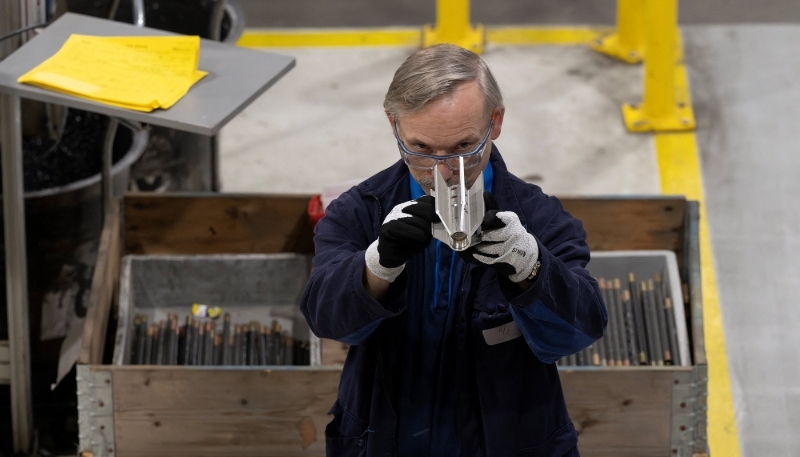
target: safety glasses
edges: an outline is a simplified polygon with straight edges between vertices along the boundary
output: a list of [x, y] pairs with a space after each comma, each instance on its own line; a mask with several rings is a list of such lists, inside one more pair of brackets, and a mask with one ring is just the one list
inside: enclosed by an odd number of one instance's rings
[[483, 139], [474, 150], [467, 152], [458, 152], [457, 148], [452, 153], [445, 155], [438, 155], [426, 154], [419, 152], [413, 152], [408, 149], [399, 137], [396, 120], [394, 123], [394, 132], [400, 151], [405, 163], [412, 168], [423, 170], [430, 170], [436, 167], [437, 161], [443, 161], [449, 169], [455, 171], [460, 169], [460, 158], [463, 158], [463, 168], [468, 169], [477, 166], [481, 161], [484, 150], [493, 127], [493, 118], [490, 122], [489, 127]]

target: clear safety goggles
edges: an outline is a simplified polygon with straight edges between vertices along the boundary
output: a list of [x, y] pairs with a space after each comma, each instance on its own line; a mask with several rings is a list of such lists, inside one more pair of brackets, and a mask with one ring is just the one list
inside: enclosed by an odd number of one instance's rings
[[430, 170], [436, 167], [437, 161], [443, 161], [450, 170], [460, 170], [460, 158], [463, 158], [463, 168], [468, 169], [477, 166], [481, 161], [484, 150], [493, 127], [493, 118], [482, 141], [478, 144], [477, 148], [469, 152], [455, 152], [445, 155], [436, 155], [413, 152], [407, 148], [399, 137], [396, 120], [394, 123], [394, 132], [400, 151], [405, 163], [412, 168], [423, 170]]

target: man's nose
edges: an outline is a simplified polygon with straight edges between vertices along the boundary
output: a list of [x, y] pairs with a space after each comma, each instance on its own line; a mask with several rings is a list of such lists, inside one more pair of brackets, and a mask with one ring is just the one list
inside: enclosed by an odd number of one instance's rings
[[437, 161], [437, 167], [438, 171], [441, 175], [444, 180], [445, 181], [449, 180], [454, 174], [454, 172], [446, 165], [444, 161]]

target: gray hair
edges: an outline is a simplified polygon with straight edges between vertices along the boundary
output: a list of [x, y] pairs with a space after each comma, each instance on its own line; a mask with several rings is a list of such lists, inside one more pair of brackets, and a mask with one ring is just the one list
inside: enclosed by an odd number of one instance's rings
[[461, 84], [477, 80], [484, 94], [484, 113], [489, 119], [494, 109], [503, 105], [502, 94], [496, 81], [485, 61], [475, 53], [460, 47], [448, 44], [440, 44], [416, 52], [406, 59], [396, 72], [385, 97], [384, 106], [387, 113], [397, 119], [403, 114], [408, 114], [418, 111], [428, 104], [453, 93]]

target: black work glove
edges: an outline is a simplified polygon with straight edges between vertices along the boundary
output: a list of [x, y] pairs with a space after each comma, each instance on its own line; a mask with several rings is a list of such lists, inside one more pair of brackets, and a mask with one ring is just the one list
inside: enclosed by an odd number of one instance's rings
[[482, 242], [459, 253], [466, 262], [493, 268], [500, 273], [509, 277], [511, 281], [517, 283], [529, 278], [537, 267], [539, 252], [538, 244], [534, 236], [523, 227], [516, 213], [508, 211], [499, 211], [499, 207], [493, 195], [488, 192], [484, 192], [484, 199], [486, 211], [481, 225], [482, 231]]
[[379, 229], [379, 238], [370, 245], [365, 254], [365, 258], [367, 266], [373, 274], [389, 282], [393, 282], [402, 271], [406, 262], [415, 255], [425, 249], [429, 244], [432, 238], [432, 228], [430, 224], [441, 221], [435, 211], [434, 197], [426, 195], [415, 200], [399, 204], [392, 209]]

